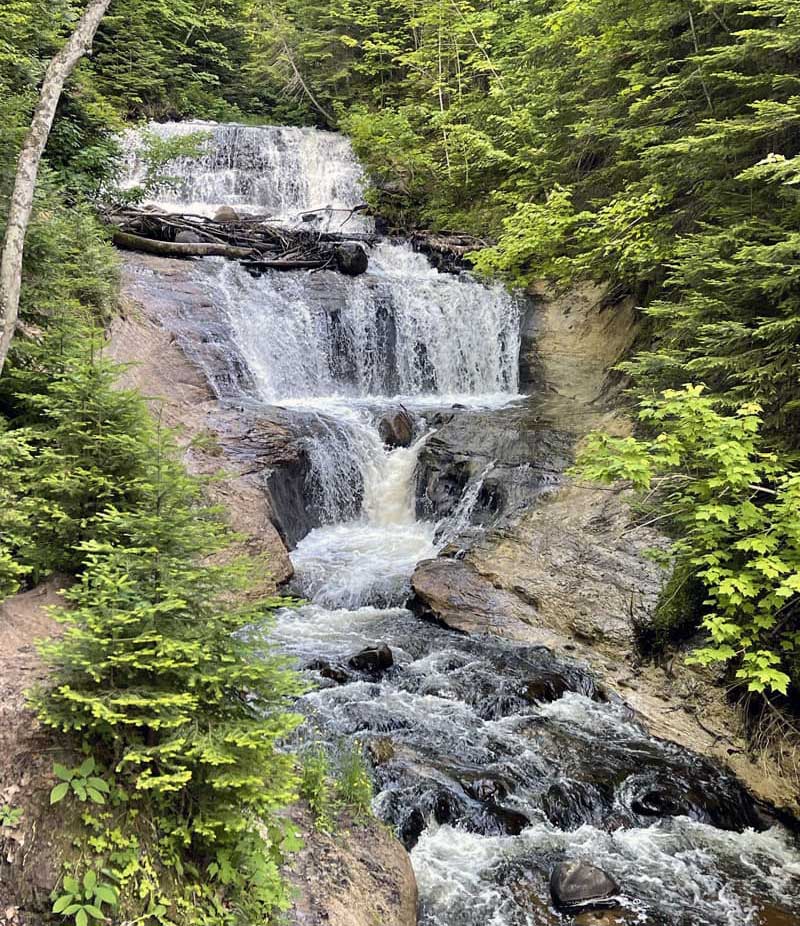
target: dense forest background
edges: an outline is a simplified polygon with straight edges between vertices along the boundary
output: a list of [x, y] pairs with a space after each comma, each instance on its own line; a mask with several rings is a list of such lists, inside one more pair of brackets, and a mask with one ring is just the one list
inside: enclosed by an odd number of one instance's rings
[[[710, 641], [693, 658], [726, 666], [734, 688], [768, 694], [790, 713], [800, 673], [800, 5], [782, 0], [380, 0], [113, 0], [93, 47], [68, 84], [49, 143], [26, 249], [21, 326], [0, 385], [0, 593], [10, 594], [58, 571], [76, 575], [72, 631], [50, 655], [61, 672], [59, 693], [38, 703], [43, 720], [87, 745], [109, 767], [122, 755], [147, 787], [166, 834], [166, 849], [125, 843], [138, 885], [155, 883], [147, 852], [227, 869], [225, 887], [270, 910], [285, 903], [276, 868], [285, 832], [272, 834], [272, 855], [252, 849], [253, 830], [231, 824], [234, 806], [264, 812], [294, 794], [295, 773], [272, 753], [274, 740], [295, 724], [287, 709], [298, 683], [276, 662], [231, 679], [260, 692], [275, 722], [268, 732], [221, 700], [211, 663], [254, 609], [237, 610], [222, 594], [243, 572], [199, 569], [197, 560], [225, 544], [225, 531], [177, 462], [171, 438], [153, 424], [140, 398], [113, 389], [114, 369], [99, 357], [102, 329], [116, 306], [116, 260], [98, 213], [113, 194], [120, 131], [129, 121], [192, 117], [317, 125], [349, 133], [372, 178], [371, 204], [399, 228], [422, 226], [472, 232], [497, 243], [473, 256], [477, 271], [521, 286], [540, 279], [562, 288], [590, 279], [607, 283], [609, 306], [633, 298], [645, 317], [638, 349], [622, 366], [641, 427], [634, 438], [591, 437], [581, 465], [589, 477], [627, 479], [641, 492], [642, 518], [660, 522], [674, 535], [676, 570], [662, 614], [667, 638], [675, 625], [704, 623]], [[0, 231], [19, 150], [48, 60], [73, 28], [83, 4], [66, 0], [7, 0], [0, 7]], [[207, 617], [205, 638], [191, 637], [178, 617], [158, 626], [186, 660], [158, 668], [162, 688], [141, 686], [154, 665], [109, 648], [115, 622], [170, 609]], [[193, 885], [181, 902], [208, 917], [225, 915], [215, 887]], [[272, 777], [215, 780], [215, 765], [232, 759], [245, 768], [269, 769]], [[190, 831], [177, 785], [194, 790], [204, 824]], [[207, 728], [189, 747], [175, 731], [198, 710]], [[224, 718], [236, 737], [228, 756], [211, 733]], [[124, 708], [109, 702], [107, 681], [138, 697]], [[197, 702], [174, 702], [191, 678]], [[153, 555], [166, 570], [153, 582]]]

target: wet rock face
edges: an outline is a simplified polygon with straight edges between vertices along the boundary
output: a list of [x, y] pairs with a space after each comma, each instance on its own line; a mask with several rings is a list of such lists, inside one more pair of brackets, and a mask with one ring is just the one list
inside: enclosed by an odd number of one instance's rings
[[415, 425], [412, 415], [404, 408], [386, 413], [378, 422], [378, 430], [382, 441], [389, 448], [409, 447], [413, 441]]
[[214, 218], [216, 222], [235, 223], [239, 221], [240, 217], [237, 211], [233, 207], [225, 205], [220, 207], [215, 214]]
[[392, 666], [394, 662], [392, 651], [387, 644], [383, 643], [373, 647], [368, 647], [351, 657], [348, 663], [351, 668], [374, 675], [381, 674]]
[[507, 408], [491, 411], [451, 408], [428, 415], [427, 424], [437, 430], [420, 452], [417, 479], [418, 517], [440, 519], [453, 515], [468, 486], [481, 482], [471, 516], [472, 523], [490, 524], [500, 516], [520, 512], [532, 504], [542, 492], [554, 486], [571, 460], [572, 434], [555, 426], [535, 399], [527, 399]]
[[337, 270], [347, 276], [358, 276], [367, 272], [369, 262], [367, 253], [364, 247], [360, 244], [352, 242], [346, 242], [337, 246], [334, 252]]
[[495, 589], [464, 560], [441, 558], [420, 562], [412, 578], [413, 597], [411, 604], [413, 610], [422, 617], [431, 617], [452, 629], [467, 633], [493, 633], [513, 639], [524, 639], [529, 625], [536, 621], [537, 611], [517, 596], [502, 589]]
[[551, 876], [550, 885], [552, 899], [557, 908], [570, 912], [595, 907], [614, 906], [621, 889], [614, 879], [601, 869], [582, 861], [562, 862], [555, 867]]

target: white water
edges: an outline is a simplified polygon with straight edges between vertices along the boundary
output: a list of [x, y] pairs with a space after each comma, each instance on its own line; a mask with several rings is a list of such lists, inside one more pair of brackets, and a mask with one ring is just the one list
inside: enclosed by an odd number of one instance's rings
[[[745, 827], [748, 810], [734, 784], [684, 751], [651, 739], [621, 705], [592, 700], [593, 686], [585, 671], [540, 650], [455, 635], [418, 621], [403, 607], [414, 567], [466, 528], [492, 463], [468, 483], [450, 523], [437, 525], [415, 519], [414, 473], [428, 433], [420, 433], [412, 447], [387, 452], [377, 435], [376, 418], [402, 399], [412, 411], [453, 404], [499, 407], [516, 397], [519, 307], [503, 289], [436, 272], [407, 246], [384, 243], [372, 249], [369, 274], [351, 281], [331, 273], [270, 275], [253, 280], [232, 263], [208, 263], [208, 297], [222, 312], [252, 381], [251, 399], [288, 408], [306, 442], [311, 462], [308, 493], [324, 524], [306, 536], [293, 553], [297, 590], [312, 603], [279, 616], [277, 639], [303, 665], [321, 657], [342, 665], [360, 648], [385, 640], [391, 645], [396, 667], [381, 679], [357, 678], [343, 686], [321, 684], [302, 704], [328, 738], [391, 739], [399, 754], [376, 771], [376, 811], [409, 839], [421, 897], [421, 922], [427, 926], [541, 926], [565, 922], [548, 906], [546, 874], [562, 858], [587, 858], [620, 878], [633, 913], [658, 926], [757, 926], [763, 900], [794, 910], [800, 897], [800, 855], [789, 836], [777, 827], [759, 834]], [[311, 130], [219, 126], [201, 161], [173, 165], [181, 183], [161, 204], [209, 213], [222, 204], [292, 219], [309, 208], [327, 205], [346, 210], [361, 200], [361, 172], [344, 138]], [[641, 816], [636, 800], [651, 791], [685, 796], [690, 816]], [[566, 693], [555, 690], [550, 703], [538, 703], [529, 686], [551, 676], [565, 681]], [[487, 800], [473, 786], [484, 781], [502, 784], [497, 797]], [[714, 819], [727, 826], [739, 815], [743, 832], [729, 832], [700, 821]], [[161, 137], [194, 131], [197, 126], [157, 127]], [[142, 171], [131, 145], [131, 184]]]
[[[201, 157], [175, 159], [158, 172], [171, 180], [156, 191], [150, 202], [169, 210], [212, 217], [221, 205], [230, 206], [242, 213], [259, 213], [290, 220], [311, 209], [329, 208], [327, 223], [332, 230], [344, 223], [351, 209], [363, 201], [363, 172], [346, 138], [334, 133], [305, 128], [273, 126], [249, 126], [196, 121], [183, 123], [150, 123], [144, 131], [129, 131], [124, 138], [125, 174], [121, 186], [128, 189], [142, 185], [146, 175], [146, 163], [141, 154], [148, 133], [163, 141], [197, 134], [201, 139]], [[357, 218], [347, 221], [348, 231], [356, 230]]]
[[237, 342], [255, 378], [260, 399], [270, 403], [327, 406], [332, 400], [368, 398], [380, 402], [393, 397], [412, 402], [460, 400], [467, 403], [507, 401], [517, 390], [520, 329], [519, 304], [501, 285], [484, 286], [467, 277], [440, 273], [407, 245], [383, 242], [370, 250], [370, 271], [363, 276], [348, 280], [332, 272], [317, 274], [277, 274], [254, 278], [235, 263], [224, 264], [217, 281], [218, 297], [226, 307]]

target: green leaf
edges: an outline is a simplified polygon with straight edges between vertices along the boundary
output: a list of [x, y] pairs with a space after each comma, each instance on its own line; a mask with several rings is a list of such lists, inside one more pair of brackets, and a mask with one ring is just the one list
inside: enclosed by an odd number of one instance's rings
[[95, 919], [100, 920], [105, 919], [104, 915], [99, 908], [93, 905], [86, 905], [85, 909], [89, 915]]
[[90, 869], [85, 872], [83, 879], [83, 884], [85, 892], [93, 892], [97, 882], [97, 876], [95, 870]]
[[74, 894], [65, 894], [58, 898], [53, 905], [52, 912], [57, 914], [62, 913], [72, 904], [75, 896]]
[[100, 884], [95, 889], [95, 898], [112, 906], [116, 906], [117, 902], [117, 897], [113, 888], [108, 885]]
[[95, 761], [93, 757], [89, 756], [84, 761], [78, 769], [78, 775], [83, 778], [87, 778], [95, 769]]
[[63, 781], [70, 781], [74, 777], [74, 773], [61, 764], [55, 763], [53, 767], [54, 774]]
[[70, 785], [68, 781], [63, 781], [53, 788], [50, 793], [50, 804], [52, 805], [57, 803], [63, 799], [69, 791]]
[[88, 926], [88, 916], [86, 910], [86, 908], [82, 906], [76, 913], [75, 918], [76, 926]]

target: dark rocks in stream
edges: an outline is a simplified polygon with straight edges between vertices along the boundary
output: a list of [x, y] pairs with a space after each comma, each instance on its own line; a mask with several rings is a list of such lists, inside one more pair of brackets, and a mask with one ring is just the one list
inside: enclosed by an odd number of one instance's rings
[[315, 671], [323, 678], [330, 680], [337, 684], [345, 684], [353, 679], [351, 674], [341, 666], [322, 659], [315, 659], [305, 667], [308, 670]]
[[382, 417], [378, 425], [379, 434], [384, 444], [390, 448], [408, 448], [413, 441], [415, 426], [413, 417], [406, 409], [402, 408], [389, 412]]
[[344, 275], [354, 277], [366, 273], [369, 263], [367, 252], [362, 245], [354, 242], [343, 242], [335, 248], [335, 261], [337, 269]]
[[570, 912], [596, 907], [618, 906], [617, 898], [620, 893], [620, 887], [614, 879], [601, 869], [582, 861], [560, 862], [553, 870], [550, 881], [550, 889], [553, 902], [558, 909]]
[[353, 669], [375, 675], [383, 673], [393, 665], [394, 661], [392, 652], [388, 645], [382, 643], [372, 647], [367, 647], [349, 659], [348, 664]]

